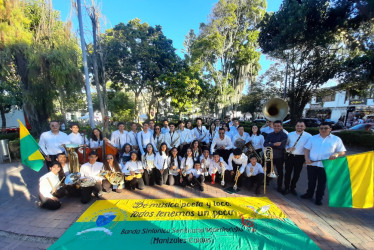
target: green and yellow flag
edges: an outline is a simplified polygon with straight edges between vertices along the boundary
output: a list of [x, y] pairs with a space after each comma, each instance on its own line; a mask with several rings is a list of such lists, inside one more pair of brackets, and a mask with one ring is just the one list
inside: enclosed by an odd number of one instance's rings
[[329, 206], [334, 207], [370, 208], [373, 207], [373, 177], [374, 155], [374, 151], [340, 157], [334, 160], [324, 160], [323, 164], [326, 172], [329, 195]]
[[39, 146], [35, 140], [31, 135], [27, 129], [22, 123], [19, 119], [18, 121], [20, 125], [20, 147], [22, 164], [23, 164], [38, 172], [43, 167], [44, 163], [44, 158], [40, 151], [39, 150]]

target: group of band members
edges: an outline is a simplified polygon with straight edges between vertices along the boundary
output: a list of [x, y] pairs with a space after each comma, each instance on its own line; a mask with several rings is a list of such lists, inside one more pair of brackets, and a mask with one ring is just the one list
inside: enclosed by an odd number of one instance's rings
[[[260, 130], [255, 124], [249, 133], [245, 132], [238, 119], [234, 119], [231, 126], [227, 123], [222, 123], [217, 118], [208, 129], [202, 125], [202, 119], [196, 118], [196, 127], [192, 129], [192, 123], [180, 121], [177, 125], [166, 120], [161, 125], [155, 125], [154, 121], [144, 122], [142, 131], [137, 132], [137, 123], [131, 123], [131, 131], [126, 131], [124, 123], [117, 123], [118, 130], [113, 132], [110, 140], [104, 138], [101, 131], [97, 128], [93, 129], [89, 141], [80, 134], [78, 124], [72, 124], [69, 136], [59, 130], [59, 123], [52, 121], [50, 125], [51, 130], [42, 134], [40, 138], [39, 144], [45, 156], [49, 172], [40, 178], [40, 206], [49, 209], [58, 209], [61, 205], [58, 199], [64, 195], [80, 195], [82, 203], [87, 203], [93, 195], [97, 197], [102, 195], [102, 191], [108, 192], [115, 191], [120, 193], [124, 188], [132, 190], [138, 189], [143, 190], [145, 186], [162, 185], [171, 185], [190, 186], [204, 191], [204, 182], [219, 183], [224, 187], [229, 184], [251, 188], [255, 185], [255, 193], [259, 195], [264, 184], [264, 175], [270, 173], [270, 166], [265, 174], [258, 156], [263, 156], [265, 147], [271, 147], [273, 151], [273, 162], [278, 174], [277, 185], [277, 190], [285, 195], [289, 193], [296, 195], [296, 187], [304, 162], [307, 166], [308, 180], [308, 190], [301, 198], [312, 199], [318, 182], [315, 203], [321, 206], [326, 184], [326, 176], [321, 160], [328, 159], [333, 159], [344, 154], [346, 150], [340, 138], [331, 134], [331, 126], [327, 123], [322, 123], [319, 128], [320, 133], [314, 136], [305, 131], [305, 124], [301, 121], [297, 122], [295, 131], [288, 134], [283, 128], [281, 121], [267, 122], [267, 127]], [[62, 185], [62, 179], [70, 174], [64, 149], [61, 145], [74, 143], [88, 145], [93, 150], [89, 153], [88, 162], [82, 165], [80, 169], [81, 186]], [[98, 153], [94, 150], [103, 146], [107, 142], [119, 149], [119, 156], [107, 154], [104, 163], [98, 162]], [[113, 185], [101, 174], [102, 170], [122, 173], [124, 177], [123, 181], [117, 185]], [[241, 149], [235, 146], [236, 140], [242, 140], [246, 144], [250, 142], [256, 153], [244, 154]], [[271, 178], [267, 178], [267, 185]]]

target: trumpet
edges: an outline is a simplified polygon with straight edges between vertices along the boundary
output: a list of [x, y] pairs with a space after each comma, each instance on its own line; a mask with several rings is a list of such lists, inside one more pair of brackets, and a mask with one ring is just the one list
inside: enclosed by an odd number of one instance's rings
[[225, 184], [224, 177], [225, 171], [225, 167], [223, 163], [221, 162], [220, 161], [221, 171], [221, 186], [224, 186]]
[[240, 173], [240, 171], [241, 170], [237, 169], [235, 177], [235, 183], [233, 187], [233, 190], [237, 190], [237, 184]]

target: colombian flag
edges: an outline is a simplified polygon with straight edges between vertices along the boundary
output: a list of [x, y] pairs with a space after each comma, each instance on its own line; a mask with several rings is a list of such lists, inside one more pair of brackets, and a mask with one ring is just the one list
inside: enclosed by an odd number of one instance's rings
[[43, 167], [44, 163], [44, 158], [42, 155], [39, 150], [39, 146], [35, 140], [31, 135], [25, 126], [24, 126], [20, 120], [18, 120], [18, 121], [20, 125], [20, 147], [22, 164], [23, 164], [38, 172]]
[[324, 160], [323, 163], [326, 173], [329, 193], [329, 206], [334, 207], [370, 208], [373, 207], [373, 175], [374, 155], [374, 151], [373, 151], [341, 157], [334, 160]]

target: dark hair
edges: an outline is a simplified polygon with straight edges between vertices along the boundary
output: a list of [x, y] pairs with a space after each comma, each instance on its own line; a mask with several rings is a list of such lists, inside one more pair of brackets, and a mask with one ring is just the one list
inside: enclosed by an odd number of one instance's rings
[[[111, 154], [107, 154], [109, 155], [106, 155], [106, 159], [108, 156], [112, 156], [113, 158], [113, 166], [116, 172], [121, 172], [121, 170], [118, 162], [115, 156]], [[107, 163], [107, 159], [104, 163], [104, 169], [108, 171], [110, 171], [111, 170], [108, 162]]]
[[94, 128], [92, 131], [91, 135], [91, 139], [94, 141], [98, 141], [97, 137], [94, 135], [94, 131], [97, 130], [98, 130], [100, 135], [99, 134], [99, 139], [100, 141], [104, 139], [103, 138], [101, 130], [97, 128]]
[[175, 127], [177, 126], [173, 123], [169, 123], [169, 126], [173, 125]]
[[160, 136], [161, 134], [161, 126], [157, 124], [154, 126], [153, 139], [157, 138], [156, 137], [156, 127], [159, 127], [160, 129]]
[[98, 154], [96, 150], [94, 150], [90, 152], [89, 155], [89, 156], [94, 155], [98, 157]]
[[144, 126], [145, 124], [149, 125], [149, 124], [146, 120], [145, 123], [144, 121], [142, 125]]
[[233, 154], [236, 155], [241, 155], [242, 154], [242, 150], [240, 148], [236, 148], [233, 150]]
[[191, 127], [192, 129], [193, 125], [191, 121], [186, 121], [186, 126], [187, 128], [187, 124], [190, 123], [191, 123]]
[[152, 154], [155, 156], [156, 155], [155, 150], [152, 143], [148, 143], [146, 146], [146, 150], [144, 154], [145, 155], [149, 154], [148, 153], [148, 150], [147, 149], [150, 144], [152, 148]]
[[136, 161], [140, 160], [139, 159], [138, 153], [135, 151], [131, 151], [130, 154], [130, 159], [131, 161], [131, 157], [134, 153], [136, 156]]
[[201, 162], [199, 161], [194, 161], [194, 167], [197, 163], [198, 164], [201, 166]]
[[159, 150], [158, 148], [159, 152], [162, 152], [162, 146], [165, 145], [166, 146], [166, 150], [165, 153], [168, 157], [169, 155], [169, 150], [167, 148], [167, 144], [164, 142], [163, 141], [160, 145]]
[[236, 121], [234, 120], [239, 121], [239, 119], [237, 118], [233, 118], [232, 121]]
[[154, 119], [150, 119], [148, 122], [150, 123], [151, 121], [155, 123]]
[[219, 128], [219, 131], [223, 130], [224, 131], [226, 130], [223, 128]]
[[77, 123], [71, 123], [70, 126], [71, 129], [73, 126], [77, 126], [79, 129], [79, 124]]
[[188, 156], [187, 153], [188, 149], [190, 149], [192, 153], [192, 159], [193, 157], [193, 151], [191, 147], [188, 147], [186, 150], [184, 157], [185, 158], [189, 157]]
[[257, 158], [255, 154], [251, 154], [249, 158], [250, 159], [255, 158], [257, 161]]
[[[214, 131], [215, 131], [216, 127], [215, 123], [213, 122], [212, 122], [209, 127], [209, 131], [212, 137]], [[213, 132], [212, 129], [212, 124], [213, 126], [214, 124], [215, 128]]]
[[177, 124], [178, 126], [183, 123], [184, 124], [186, 123], [182, 120], [179, 120]]
[[242, 128], [244, 129], [244, 126], [243, 125], [239, 125], [237, 128], [237, 129]]
[[329, 126], [331, 129], [331, 124], [327, 122], [323, 122], [319, 125], [322, 126]]
[[121, 156], [124, 152], [125, 154], [125, 149], [128, 144], [130, 146], [130, 150], [129, 153], [133, 150], [132, 145], [128, 143], [125, 143], [122, 148], [121, 151]]
[[124, 122], [120, 122], [117, 124], [117, 128], [121, 125], [125, 125]]
[[277, 123], [282, 125], [282, 121], [281, 120], [277, 120], [272, 123], [275, 124]]
[[[226, 126], [228, 129], [228, 131], [230, 131], [230, 127], [228, 123], [224, 123], [223, 126]], [[225, 127], [221, 127], [223, 128]]]
[[251, 137], [253, 135], [253, 131], [252, 128], [255, 126], [259, 129], [257, 131], [256, 134], [258, 137], [261, 133], [261, 132], [257, 125], [254, 125], [253, 125], [251, 129], [249, 133]]
[[202, 118], [199, 117], [195, 119], [196, 123], [198, 120], [202, 121]]
[[161, 122], [164, 123], [165, 121], [168, 122], [168, 121], [169, 120], [165, 119]]
[[219, 153], [218, 152], [214, 152], [213, 155], [214, 157], [214, 155], [218, 155], [219, 157]]
[[58, 155], [57, 153], [57, 158], [56, 159], [61, 155], [67, 156], [66, 155], [65, 153], [59, 153]]
[[61, 168], [62, 168], [61, 164], [59, 162], [55, 161], [53, 161], [49, 168], [51, 168], [55, 165], [57, 165]]
[[305, 122], [302, 120], [298, 120], [297, 123], [304, 123], [305, 126]]

